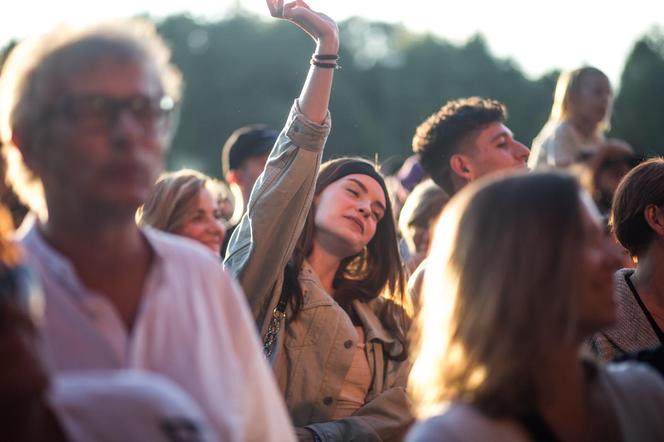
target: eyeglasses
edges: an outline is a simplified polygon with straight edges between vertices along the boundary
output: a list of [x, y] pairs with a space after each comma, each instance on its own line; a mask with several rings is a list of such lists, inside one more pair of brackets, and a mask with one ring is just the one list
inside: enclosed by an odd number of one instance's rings
[[167, 96], [152, 97], [140, 95], [135, 95], [128, 98], [116, 98], [103, 95], [92, 94], [76, 96], [65, 96], [45, 114], [47, 118], [56, 115], [61, 115], [79, 128], [84, 130], [97, 131], [110, 129], [116, 122], [120, 114], [124, 111], [129, 112], [134, 120], [140, 124], [146, 131], [163, 128], [169, 116], [175, 105], [173, 99]]

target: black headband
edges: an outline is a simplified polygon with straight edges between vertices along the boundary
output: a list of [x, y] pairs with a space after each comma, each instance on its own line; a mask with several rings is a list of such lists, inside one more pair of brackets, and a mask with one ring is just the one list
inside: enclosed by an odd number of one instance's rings
[[363, 161], [352, 161], [354, 162], [349, 162], [343, 165], [337, 170], [338, 180], [348, 175], [357, 174], [367, 175], [375, 180], [381, 187], [384, 193], [386, 204], [389, 204], [390, 200], [386, 185], [384, 179], [375, 169], [372, 165]]

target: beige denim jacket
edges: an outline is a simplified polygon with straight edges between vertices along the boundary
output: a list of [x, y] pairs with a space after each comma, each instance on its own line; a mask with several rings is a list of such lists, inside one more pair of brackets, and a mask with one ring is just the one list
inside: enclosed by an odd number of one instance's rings
[[[304, 297], [302, 308], [298, 318], [287, 326], [282, 322], [272, 362], [275, 374], [295, 426], [311, 428], [325, 441], [378, 441], [401, 440], [412, 420], [409, 403], [404, 389], [409, 368], [408, 363], [395, 361], [386, 357], [387, 352], [398, 354], [402, 347], [385, 329], [375, 313], [386, 300], [380, 298], [367, 303], [356, 301], [352, 304], [365, 329], [367, 357], [372, 371], [372, 382], [365, 405], [348, 418], [331, 421], [341, 387], [352, 360], [357, 334], [349, 316], [324, 289], [312, 269], [305, 263], [299, 277]], [[299, 113], [296, 102], [271, 154], [265, 169], [253, 189], [247, 211], [230, 241], [225, 266], [241, 282], [263, 338], [267, 331], [273, 310], [277, 304], [281, 293], [284, 269], [302, 229], [311, 204], [323, 147], [330, 129], [329, 114], [322, 125], [309, 121]]]

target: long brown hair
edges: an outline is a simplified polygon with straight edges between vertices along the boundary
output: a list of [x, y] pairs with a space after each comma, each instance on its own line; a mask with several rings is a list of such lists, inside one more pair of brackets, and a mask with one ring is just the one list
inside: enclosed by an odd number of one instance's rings
[[503, 178], [494, 176], [473, 183], [465, 188], [447, 204], [437, 225], [427, 263], [422, 302], [415, 325], [414, 364], [409, 379], [409, 386], [419, 418], [435, 415], [446, 402], [457, 400], [471, 404], [487, 415], [497, 417], [514, 417], [532, 410], [538, 400], [534, 376], [546, 361], [551, 345], [574, 338], [577, 316], [574, 299], [579, 295], [579, 263], [584, 239], [580, 190], [573, 177], [557, 173], [530, 173]]
[[[342, 259], [334, 279], [333, 284], [335, 298], [344, 309], [349, 309], [352, 301], [357, 299], [366, 303], [381, 296], [388, 300], [377, 314], [384, 327], [392, 333], [402, 345], [404, 351], [397, 355], [388, 355], [395, 359], [405, 359], [407, 355], [407, 348], [405, 335], [410, 308], [405, 291], [405, 279], [398, 248], [396, 228], [389, 199], [386, 198], [386, 209], [384, 215], [377, 225], [376, 232], [362, 252]], [[282, 297], [285, 293], [292, 309], [290, 322], [297, 318], [303, 302], [303, 295], [298, 276], [304, 261], [312, 252], [315, 227], [315, 206], [312, 204], [306, 219], [303, 230], [298, 240], [293, 253], [285, 269]], [[343, 166], [352, 162], [369, 162], [359, 158], [345, 157], [326, 162], [321, 167], [313, 196], [319, 196], [327, 186], [341, 178], [340, 171]]]

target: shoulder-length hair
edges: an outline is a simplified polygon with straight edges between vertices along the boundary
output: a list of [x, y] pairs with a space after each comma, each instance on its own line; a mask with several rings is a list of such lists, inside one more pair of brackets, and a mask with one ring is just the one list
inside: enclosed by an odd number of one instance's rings
[[577, 182], [569, 175], [550, 172], [481, 180], [468, 186], [446, 206], [436, 227], [425, 275], [422, 307], [416, 321], [413, 368], [410, 375], [409, 386], [419, 417], [425, 417], [439, 412], [446, 402], [456, 400], [471, 404], [490, 416], [501, 417], [515, 416], [532, 408], [537, 401], [533, 375], [546, 360], [551, 345], [574, 336], [576, 314], [573, 300], [577, 295], [578, 256], [583, 237], [580, 192]]
[[[558, 79], [555, 90], [553, 103], [549, 120], [551, 122], [561, 122], [570, 118], [574, 101], [580, 96], [583, 79], [592, 76], [599, 76], [608, 80], [608, 78], [605, 73], [594, 67], [586, 66], [570, 71], [562, 72]], [[601, 134], [610, 128], [611, 106], [609, 106], [609, 110], [604, 120], [597, 129]]]
[[645, 215], [646, 210], [650, 205], [660, 206], [664, 205], [664, 158], [658, 157], [647, 160], [637, 166], [624, 176], [615, 193], [609, 222], [618, 240], [624, 248], [628, 250], [631, 256], [638, 257], [646, 252], [652, 241], [657, 235], [647, 222]]
[[218, 201], [224, 197], [224, 191], [221, 183], [206, 175], [197, 171], [189, 169], [183, 169], [176, 172], [170, 172], [162, 174], [156, 183], [149, 197], [144, 205], [138, 209], [136, 219], [140, 226], [150, 226], [166, 232], [175, 233], [184, 225], [197, 205], [199, 192], [204, 188], [210, 191], [214, 199]]
[[[399, 355], [390, 355], [405, 360], [407, 347], [405, 335], [410, 307], [405, 291], [405, 278], [399, 253], [396, 229], [390, 201], [387, 197], [385, 213], [377, 225], [376, 232], [363, 251], [342, 260], [333, 282], [335, 299], [346, 309], [350, 309], [350, 303], [356, 299], [367, 302], [382, 296], [391, 302], [383, 302], [382, 311], [378, 312], [378, 316], [386, 329], [393, 333], [403, 346], [404, 351]], [[311, 205], [304, 227], [295, 247], [293, 254], [285, 269], [285, 276], [282, 291], [287, 297], [292, 310], [290, 321], [295, 320], [300, 310], [304, 299], [298, 276], [304, 261], [312, 252], [315, 227], [315, 205]], [[313, 196], [318, 196], [328, 186], [344, 176], [340, 174], [343, 165], [354, 162], [369, 162], [361, 158], [344, 157], [326, 162], [321, 166]]]

